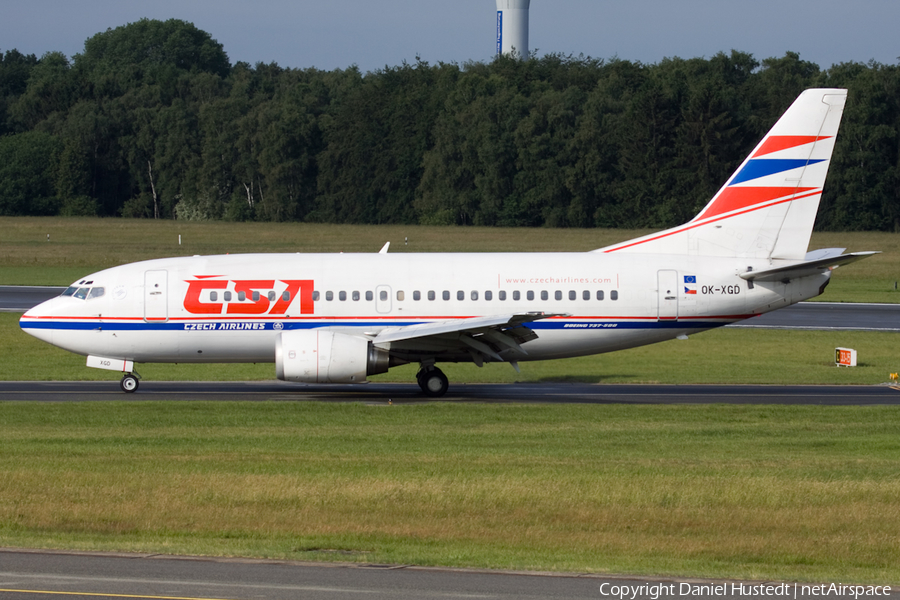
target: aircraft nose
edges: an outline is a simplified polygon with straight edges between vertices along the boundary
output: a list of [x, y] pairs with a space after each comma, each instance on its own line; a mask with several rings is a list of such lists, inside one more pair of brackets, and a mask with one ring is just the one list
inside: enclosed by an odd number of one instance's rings
[[31, 308], [23, 314], [19, 321], [20, 328], [25, 332], [37, 338], [52, 344], [53, 333], [51, 328], [46, 327], [46, 319], [54, 314], [59, 302], [59, 298], [51, 298]]

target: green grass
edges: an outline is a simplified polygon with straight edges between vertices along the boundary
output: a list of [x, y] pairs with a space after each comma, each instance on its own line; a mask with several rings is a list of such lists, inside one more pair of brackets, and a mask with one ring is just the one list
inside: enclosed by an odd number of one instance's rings
[[[145, 259], [201, 254], [261, 252], [377, 252], [386, 241], [392, 241], [391, 252], [496, 252], [519, 251], [587, 251], [646, 234], [649, 230], [487, 228], [471, 227], [374, 226], [261, 223], [190, 222], [84, 218], [20, 218], [0, 217], [0, 285], [67, 285], [89, 273], [113, 266]], [[845, 247], [852, 251], [881, 250], [882, 254], [838, 270], [820, 301], [900, 303], [900, 292], [894, 289], [895, 282], [900, 281], [900, 234], [847, 232], [814, 234], [810, 248]]]
[[[900, 413], [895, 407], [555, 405], [551, 406], [432, 403], [400, 406], [301, 403], [122, 402], [0, 403], [0, 546], [109, 550], [545, 570], [780, 580], [896, 583], [900, 578], [900, 485], [896, 467], [900, 449]], [[65, 285], [90, 272], [118, 264], [162, 256], [264, 251], [376, 251], [390, 239], [393, 251], [584, 251], [640, 235], [641, 231], [334, 226], [0, 218], [0, 284]], [[521, 375], [505, 365], [445, 365], [450, 381], [541, 381], [880, 384], [900, 368], [898, 336], [886, 333], [722, 329], [675, 341], [594, 357], [521, 364]], [[811, 246], [883, 250], [885, 254], [839, 269], [822, 300], [898, 302], [900, 236], [889, 234], [816, 234]], [[17, 314], [0, 314], [0, 379], [117, 379], [115, 373], [85, 368], [83, 358], [46, 345], [18, 329]], [[139, 365], [148, 380], [273, 380], [274, 366], [264, 365]], [[842, 370], [832, 365], [836, 345], [857, 348], [861, 366]], [[374, 379], [413, 381], [415, 366], [407, 366]]]
[[[856, 332], [720, 329], [691, 336], [687, 341], [677, 340], [607, 354], [561, 360], [520, 363], [520, 374], [506, 364], [487, 364], [483, 369], [470, 364], [441, 364], [452, 384], [470, 382], [516, 382], [565, 381], [595, 383], [652, 383], [673, 384], [696, 383], [874, 384], [888, 382], [890, 373], [900, 372], [900, 337], [891, 332]], [[120, 376], [115, 372], [86, 368], [84, 357], [53, 347], [23, 332], [18, 326], [18, 314], [0, 312], [0, 380], [115, 380]], [[271, 380], [275, 378], [274, 363], [258, 364], [221, 364], [199, 365], [139, 364], [136, 369], [147, 380]], [[834, 347], [851, 347], [859, 352], [859, 367], [839, 368], [834, 365]], [[373, 377], [373, 381], [415, 381], [416, 364], [392, 369], [389, 373]]]
[[891, 582], [900, 581], [900, 480], [896, 477], [900, 437], [900, 413], [895, 407], [554, 405], [545, 406], [425, 404], [400, 406], [298, 403], [162, 403], [100, 402], [69, 404], [2, 403], [0, 411], [0, 545], [433, 565], [781, 580]]

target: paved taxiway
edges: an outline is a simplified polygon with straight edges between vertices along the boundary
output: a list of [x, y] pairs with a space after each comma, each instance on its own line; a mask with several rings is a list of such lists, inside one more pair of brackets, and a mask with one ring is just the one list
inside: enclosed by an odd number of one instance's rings
[[23, 312], [44, 301], [61, 294], [66, 288], [62, 287], [22, 286], [0, 286], [0, 311], [9, 312]]
[[679, 597], [685, 586], [724, 585], [725, 594], [683, 595], [692, 599], [717, 598], [760, 598], [765, 596], [752, 593], [754, 582], [712, 581], [684, 579], [650, 579], [596, 575], [516, 573], [364, 564], [316, 564], [278, 561], [202, 558], [181, 558], [154, 555], [48, 552], [0, 549], [0, 598], [12, 600], [39, 600], [64, 595], [69, 598], [154, 598], [158, 600], [230, 599], [239, 600], [344, 600], [364, 598], [368, 600], [543, 599], [593, 600], [609, 596], [614, 586], [628, 586], [639, 593], [625, 597], [641, 600], [655, 598], [649, 586], [658, 585], [674, 586], [666, 597]]
[[[900, 389], [883, 385], [862, 386], [766, 385], [661, 385], [562, 383], [515, 383], [511, 384], [452, 384], [441, 402], [552, 403], [702, 404], [724, 403], [733, 404], [883, 405], [900, 404]], [[121, 393], [117, 380], [94, 382], [0, 382], [0, 401], [36, 401], [40, 402], [201, 400], [218, 401], [308, 401], [390, 403], [418, 403], [435, 401], [423, 397], [417, 385], [410, 383], [371, 383], [363, 385], [310, 385], [276, 381], [256, 382], [143, 382], [136, 394]]]

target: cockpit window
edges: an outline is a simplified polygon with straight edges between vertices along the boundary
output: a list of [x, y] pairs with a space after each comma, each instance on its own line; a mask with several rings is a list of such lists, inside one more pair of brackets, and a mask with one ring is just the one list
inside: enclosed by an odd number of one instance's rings
[[89, 300], [101, 297], [105, 295], [105, 287], [79, 287], [78, 284], [67, 288], [60, 296], [69, 296], [83, 300]]

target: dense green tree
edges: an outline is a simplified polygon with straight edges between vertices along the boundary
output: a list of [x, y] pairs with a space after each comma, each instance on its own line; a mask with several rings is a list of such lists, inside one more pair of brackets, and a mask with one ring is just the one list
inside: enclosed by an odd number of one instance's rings
[[31, 72], [38, 62], [35, 55], [23, 55], [15, 49], [4, 52], [0, 51], [0, 135], [12, 132], [13, 128], [9, 122], [8, 107], [10, 103], [25, 92]]
[[882, 65], [874, 62], [867, 65], [852, 63], [835, 66], [829, 72], [823, 85], [849, 87], [848, 100], [836, 146], [828, 183], [818, 218], [818, 225], [831, 229], [874, 230], [900, 231], [900, 130], [900, 67]]
[[801, 90], [815, 86], [848, 87], [850, 94], [817, 224], [818, 228], [900, 230], [900, 65], [845, 63], [823, 70], [794, 53], [761, 60], [737, 51], [696, 59], [671, 58], [652, 64], [559, 55], [522, 60], [500, 57], [488, 62], [430, 65], [422, 61], [362, 74], [356, 67], [343, 70], [292, 69], [266, 63], [230, 65], [223, 48], [209, 34], [182, 20], [142, 20], [92, 36], [72, 61], [57, 51], [30, 57], [13, 50], [0, 53], [0, 142], [6, 159], [1, 174], [8, 187], [0, 201], [3, 214], [91, 214], [165, 218], [531, 226], [666, 227], [686, 221], [698, 212]]
[[44, 132], [26, 132], [18, 134], [0, 137], [0, 215], [7, 216], [32, 215], [52, 215], [58, 212], [61, 203], [56, 190], [58, 160], [64, 145], [58, 138]]

